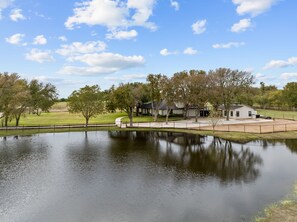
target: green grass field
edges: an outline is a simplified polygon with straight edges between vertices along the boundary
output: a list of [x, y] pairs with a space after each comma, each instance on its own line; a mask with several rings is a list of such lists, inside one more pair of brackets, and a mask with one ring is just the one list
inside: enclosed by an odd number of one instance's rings
[[270, 110], [263, 110], [259, 109], [258, 111], [257, 109], [259, 115], [269, 116], [273, 118], [290, 119], [297, 120], [297, 112], [291, 111], [286, 111]]
[[[18, 125], [23, 126], [32, 126], [59, 125], [78, 124], [82, 124], [86, 123], [84, 117], [80, 114], [74, 114], [66, 112], [52, 112], [48, 113], [42, 113], [39, 117], [35, 114], [28, 114], [24, 117], [21, 117], [20, 124]], [[117, 117], [126, 116], [126, 113], [116, 112], [118, 113], [113, 113], [103, 114], [99, 115], [95, 118], [90, 119], [89, 124], [103, 124], [114, 123]], [[9, 124], [10, 126], [14, 126], [15, 124], [15, 120], [12, 120]]]

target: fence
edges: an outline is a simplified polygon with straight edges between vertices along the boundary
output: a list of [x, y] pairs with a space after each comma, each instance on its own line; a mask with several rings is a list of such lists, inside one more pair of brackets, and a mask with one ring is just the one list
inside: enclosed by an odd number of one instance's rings
[[[285, 132], [290, 131], [297, 131], [297, 123], [272, 123], [266, 124], [223, 124], [215, 126], [214, 128], [215, 131], [228, 132], [236, 132], [255, 133], [259, 134], [266, 133]], [[156, 129], [160, 128], [167, 129], [183, 129], [200, 130], [204, 130], [211, 131], [214, 129], [209, 124], [192, 123], [172, 122], [167, 123], [169, 124], [164, 123], [152, 122], [147, 123], [133, 123], [132, 127], [139, 128], [151, 128]], [[127, 123], [123, 123], [121, 127], [131, 127]]]
[[25, 126], [11, 127], [13, 126], [5, 127], [0, 127], [0, 134], [4, 135], [8, 135], [9, 133], [13, 131], [16, 132], [21, 132], [30, 131], [39, 132], [46, 131], [52, 132], [61, 131], [65, 132], [70, 131], [68, 132], [73, 131], [76, 129], [84, 129], [85, 131], [92, 130], [97, 130], [101, 128], [109, 128], [117, 126], [114, 124], [91, 124], [87, 126], [82, 124], [70, 124], [66, 125], [61, 125], [41, 126]]

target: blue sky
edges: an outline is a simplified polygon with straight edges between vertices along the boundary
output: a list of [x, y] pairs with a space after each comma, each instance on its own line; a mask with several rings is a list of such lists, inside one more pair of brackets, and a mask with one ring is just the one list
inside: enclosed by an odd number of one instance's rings
[[202, 69], [207, 71], [221, 67], [251, 71], [256, 76], [257, 84], [262, 81], [268, 84], [274, 84], [281, 88], [288, 82], [297, 81], [297, 0], [90, 0], [86, 1], [36, 0], [0, 0], [0, 50], [0, 72], [16, 72], [28, 80], [36, 78], [44, 82], [50, 82], [57, 86], [61, 97], [67, 97], [74, 90], [87, 85], [97, 84], [103, 89], [107, 89], [113, 84], [117, 85], [121, 82], [145, 81], [146, 75], [150, 73], [161, 73], [170, 76], [179, 71], [193, 69]]

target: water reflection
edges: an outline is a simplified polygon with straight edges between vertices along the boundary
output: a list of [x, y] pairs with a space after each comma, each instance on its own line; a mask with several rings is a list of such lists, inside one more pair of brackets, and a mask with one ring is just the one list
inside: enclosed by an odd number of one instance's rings
[[192, 222], [201, 221], [205, 222], [222, 221], [236, 222], [250, 219], [268, 204], [277, 201], [290, 191], [297, 176], [296, 140], [276, 141], [257, 141], [242, 145], [211, 137], [178, 133], [150, 132], [103, 132], [43, 134], [30, 137], [8, 137], [0, 142], [0, 221], [60, 222], [101, 221], [111, 221], [148, 222], [157, 221], [172, 222], [187, 221]]
[[[124, 157], [120, 154], [125, 154], [125, 158], [122, 158], [122, 161], [128, 161], [128, 155], [138, 151], [145, 152], [151, 162], [175, 169], [177, 174], [185, 171], [194, 173], [202, 177], [214, 177], [218, 179], [223, 183], [234, 182], [253, 182], [260, 174], [259, 166], [263, 163], [259, 155], [255, 154], [248, 148], [242, 146], [234, 150], [231, 142], [213, 138], [211, 142], [206, 142], [207, 137], [198, 135], [178, 133], [150, 132], [130, 132], [121, 131], [117, 132], [109, 132], [109, 136], [116, 142], [112, 143], [110, 147], [110, 155]], [[129, 143], [138, 144], [130, 147]], [[122, 140], [125, 144], [121, 143]]]
[[83, 138], [81, 138], [80, 142], [75, 141], [74, 143], [69, 143], [66, 147], [67, 151], [67, 155], [66, 156], [68, 159], [67, 163], [71, 164], [71, 165], [74, 170], [74, 171], [78, 171], [82, 174], [84, 174], [88, 172], [90, 172], [96, 169], [96, 163], [99, 159], [100, 153], [99, 145], [93, 141], [94, 140], [88, 138], [88, 132], [85, 132]]

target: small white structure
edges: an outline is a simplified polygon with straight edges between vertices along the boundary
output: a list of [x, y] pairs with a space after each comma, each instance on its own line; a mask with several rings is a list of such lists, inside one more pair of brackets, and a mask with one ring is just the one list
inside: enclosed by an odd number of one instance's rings
[[[245, 105], [237, 104], [233, 104], [235, 105], [231, 105], [229, 113], [229, 117], [235, 119], [243, 119], [252, 118], [256, 118], [257, 112], [256, 110], [249, 106]], [[227, 116], [227, 112], [224, 107], [225, 106], [221, 106], [220, 108], [222, 111], [223, 118]]]

